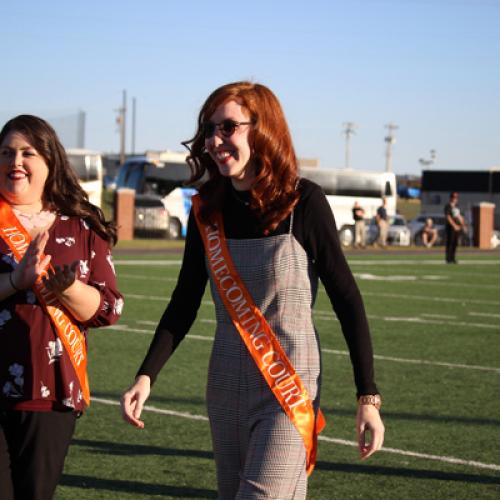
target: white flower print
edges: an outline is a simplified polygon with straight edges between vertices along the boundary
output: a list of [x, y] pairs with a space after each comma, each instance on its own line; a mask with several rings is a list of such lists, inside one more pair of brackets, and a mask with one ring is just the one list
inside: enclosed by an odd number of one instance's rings
[[124, 303], [123, 299], [119, 298], [115, 299], [115, 302], [113, 310], [114, 314], [119, 316], [120, 315], [121, 315], [123, 309]]
[[10, 311], [9, 311], [6, 309], [5, 309], [0, 312], [0, 328], [2, 328], [12, 317]]
[[65, 406], [69, 407], [74, 408], [75, 406], [73, 399], [73, 395], [74, 381], [71, 381], [68, 385], [70, 395], [69, 397], [62, 400], [62, 404]]
[[116, 273], [111, 253], [108, 253], [106, 256], [106, 260], [107, 260], [114, 274], [116, 275]]
[[69, 247], [73, 246], [75, 243], [76, 242], [74, 237], [61, 237], [55, 239], [56, 243], [61, 244], [63, 244]]
[[47, 386], [44, 385], [42, 381], [41, 384], [40, 394], [42, 398], [47, 398], [49, 395], [50, 397], [50, 391]]
[[95, 259], [94, 258], [96, 254], [96, 253], [93, 249], [91, 252], [91, 259]]
[[60, 360], [58, 359], [62, 356], [63, 350], [63, 346], [61, 341], [58, 337], [55, 341], [49, 341], [47, 346], [46, 349], [49, 360], [49, 365], [53, 364], [54, 362]]
[[79, 390], [77, 396], [77, 404], [81, 402], [83, 398], [83, 394], [81, 390]]
[[81, 222], [83, 227], [87, 230], [89, 229], [89, 225], [82, 219], [80, 219]]
[[26, 293], [26, 300], [28, 304], [35, 304], [36, 302], [36, 297], [35, 293], [31, 290], [27, 290]]
[[104, 312], [108, 312], [110, 309], [110, 304], [105, 300], [104, 299], [103, 304], [101, 310]]
[[80, 260], [79, 268], [80, 272], [80, 276], [82, 277], [86, 276], [89, 272], [88, 260]]

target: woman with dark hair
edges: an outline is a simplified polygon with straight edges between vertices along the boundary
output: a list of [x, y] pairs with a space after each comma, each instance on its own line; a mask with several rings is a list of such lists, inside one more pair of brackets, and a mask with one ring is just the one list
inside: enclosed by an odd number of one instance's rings
[[351, 354], [358, 399], [357, 428], [361, 457], [366, 458], [382, 447], [384, 428], [379, 414], [380, 398], [374, 381], [372, 346], [362, 299], [341, 250], [333, 216], [324, 194], [316, 184], [299, 177], [296, 158], [284, 113], [275, 95], [265, 86], [248, 82], [237, 82], [220, 87], [210, 95], [200, 111], [196, 135], [186, 145], [191, 147], [188, 161], [193, 173], [191, 181], [205, 180], [193, 201], [183, 262], [175, 290], [157, 328], [151, 345], [134, 383], [122, 398], [122, 412], [125, 420], [141, 429], [144, 425], [140, 418], [144, 403], [159, 371], [185, 336], [195, 319], [208, 279], [215, 305], [217, 325], [208, 376], [207, 401], [216, 464], [219, 499], [265, 498], [298, 499], [306, 498], [307, 476], [314, 467], [317, 435], [324, 424], [319, 405], [320, 379], [320, 348], [311, 316], [320, 277], [339, 319]]
[[20, 115], [7, 122], [0, 132], [0, 340], [0, 480], [2, 499], [51, 499], [63, 470], [64, 461], [75, 426], [76, 419], [89, 403], [89, 390], [86, 370], [87, 356], [87, 329], [115, 323], [122, 312], [123, 300], [117, 289], [110, 248], [116, 241], [116, 230], [113, 224], [106, 221], [101, 210], [90, 203], [68, 161], [65, 151], [52, 127], [42, 119], [29, 115]]

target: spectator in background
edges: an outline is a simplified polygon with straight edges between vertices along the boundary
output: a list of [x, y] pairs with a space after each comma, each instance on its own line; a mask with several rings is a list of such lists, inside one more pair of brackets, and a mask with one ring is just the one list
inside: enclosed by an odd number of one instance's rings
[[365, 213], [364, 209], [359, 205], [358, 201], [355, 201], [352, 211], [355, 225], [355, 231], [354, 248], [365, 248], [365, 220], [364, 222]]
[[382, 204], [377, 210], [376, 217], [376, 221], [378, 228], [378, 235], [377, 244], [384, 248], [385, 248], [387, 244], [388, 224], [388, 218], [386, 206], [387, 202], [385, 197], [382, 197]]
[[458, 204], [458, 192], [452, 192], [449, 198], [449, 202], [444, 206], [444, 211], [446, 222], [446, 246], [445, 255], [446, 263], [457, 263], [456, 258], [456, 250], [460, 234], [464, 231], [465, 223]]
[[425, 224], [424, 228], [422, 230], [422, 241], [424, 245], [428, 248], [432, 247], [435, 243], [438, 235], [437, 230], [433, 225], [433, 218], [427, 218]]

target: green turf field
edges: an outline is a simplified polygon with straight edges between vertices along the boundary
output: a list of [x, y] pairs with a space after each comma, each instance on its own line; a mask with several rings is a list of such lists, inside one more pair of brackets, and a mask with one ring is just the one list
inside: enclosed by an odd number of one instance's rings
[[[442, 256], [381, 254], [374, 256], [356, 255], [348, 258], [363, 295], [370, 322], [376, 356], [376, 378], [384, 398], [383, 416], [386, 426], [385, 449], [366, 462], [360, 462], [353, 444], [356, 405], [351, 369], [342, 334], [323, 291], [319, 292], [315, 313], [323, 350], [323, 374], [322, 408], [328, 422], [319, 445], [319, 459], [309, 484], [309, 499], [442, 499], [469, 499], [500, 498], [500, 254], [461, 256], [459, 266], [442, 264]], [[90, 375], [93, 403], [78, 425], [56, 498], [102, 499], [193, 498], [216, 498], [215, 474], [204, 397], [206, 374], [214, 326], [213, 308], [207, 294], [193, 329], [160, 375], [149, 402], [155, 410], [144, 413], [146, 428], [141, 431], [123, 423], [116, 405], [122, 392], [131, 382], [149, 344], [155, 326], [172, 291], [179, 268], [177, 255], [120, 257], [115, 259], [121, 289], [126, 298], [123, 319], [115, 327], [90, 333]]]

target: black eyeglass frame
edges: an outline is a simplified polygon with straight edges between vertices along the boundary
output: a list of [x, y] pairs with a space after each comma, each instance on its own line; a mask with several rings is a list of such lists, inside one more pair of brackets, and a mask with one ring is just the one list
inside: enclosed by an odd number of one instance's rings
[[242, 125], [252, 125], [255, 123], [252, 121], [240, 122], [230, 119], [226, 119], [218, 123], [216, 123], [209, 121], [202, 123], [202, 134], [205, 139], [210, 139], [215, 134], [217, 129], [218, 129], [223, 137], [228, 138], [232, 136], [235, 132], [238, 127]]

